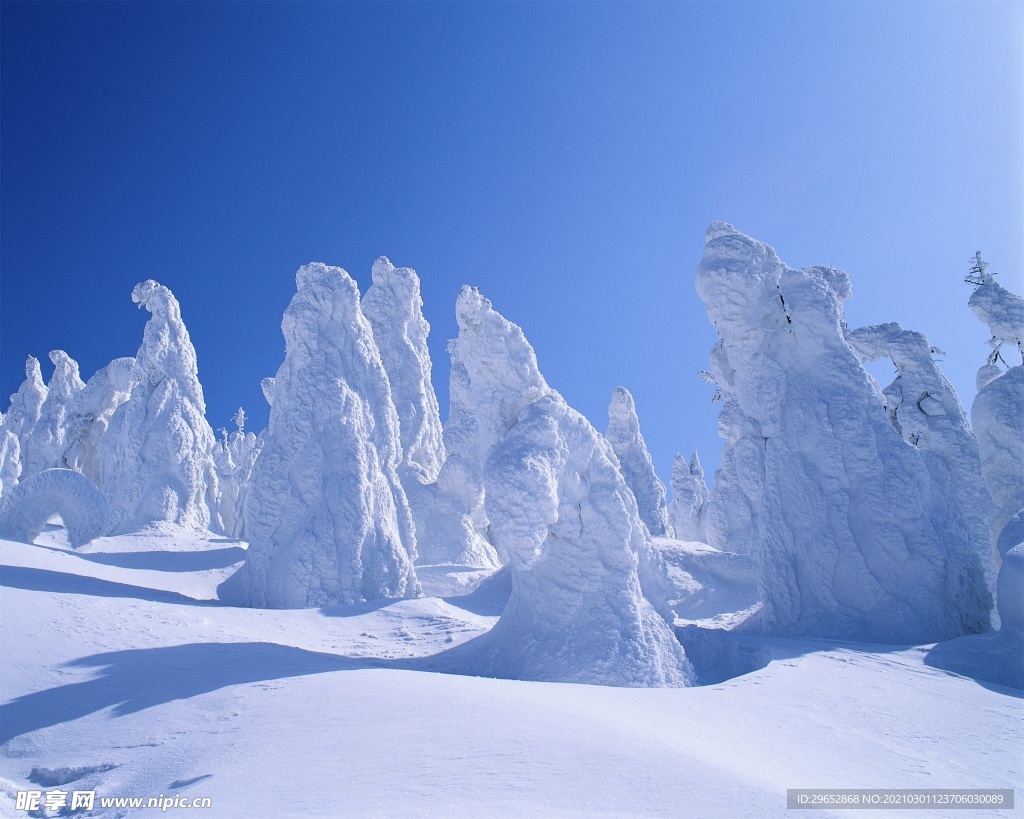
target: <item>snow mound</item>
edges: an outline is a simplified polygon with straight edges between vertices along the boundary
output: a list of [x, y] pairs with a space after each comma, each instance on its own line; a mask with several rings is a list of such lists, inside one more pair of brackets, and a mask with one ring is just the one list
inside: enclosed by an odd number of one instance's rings
[[297, 290], [283, 317], [282, 328], [286, 343], [285, 358], [274, 379], [270, 420], [262, 450], [253, 467], [246, 523], [250, 544], [244, 565], [218, 589], [222, 600], [237, 605], [276, 608], [297, 608], [346, 604], [367, 600], [417, 596], [419, 588], [413, 567], [417, 544], [409, 509], [397, 472], [402, 455], [398, 416], [391, 398], [389, 382], [369, 323], [361, 309], [358, 287], [343, 269], [316, 263], [301, 267], [296, 274]]
[[60, 515], [64, 523], [71, 546], [77, 548], [104, 534], [109, 510], [106, 498], [86, 477], [75, 471], [55, 468], [43, 471], [20, 482], [4, 500], [0, 508], [0, 537], [30, 543], [42, 530], [51, 516]]
[[666, 564], [671, 585], [669, 604], [679, 621], [709, 627], [717, 630], [736, 627], [747, 618], [759, 603], [757, 563], [749, 556], [721, 551], [702, 543], [663, 538], [657, 538], [652, 540], [652, 548]]
[[[720, 339], [712, 355], [713, 375], [723, 393], [734, 457], [741, 443], [749, 453], [729, 492], [745, 497], [755, 538], [762, 606], [750, 626], [764, 632], [893, 643], [920, 643], [988, 630], [991, 601], [978, 553], [957, 538], [942, 485], [933, 480], [920, 450], [903, 440], [879, 404], [877, 388], [844, 337], [843, 301], [851, 295], [849, 275], [825, 266], [793, 271], [781, 262], [773, 249], [718, 222], [711, 229], [695, 282]], [[721, 529], [709, 514], [709, 535], [713, 546]], [[756, 477], [743, 486], [739, 473], [753, 469]]]
[[110, 534], [133, 532], [154, 523], [166, 522], [197, 530], [220, 526], [211, 516], [211, 509], [216, 509], [216, 479], [212, 458], [214, 435], [205, 417], [205, 403], [198, 375], [196, 354], [181, 315], [179, 304], [169, 289], [150, 279], [137, 285], [132, 292], [133, 302], [151, 312], [131, 373], [131, 395], [118, 406], [101, 441], [97, 469], [104, 478], [102, 487], [111, 504]]
[[615, 387], [608, 410], [609, 422], [605, 435], [618, 459], [623, 477], [636, 499], [640, 517], [652, 536], [660, 537], [671, 534], [666, 501], [666, 491], [655, 471], [651, 457], [641, 433], [634, 400], [630, 392], [625, 387]]

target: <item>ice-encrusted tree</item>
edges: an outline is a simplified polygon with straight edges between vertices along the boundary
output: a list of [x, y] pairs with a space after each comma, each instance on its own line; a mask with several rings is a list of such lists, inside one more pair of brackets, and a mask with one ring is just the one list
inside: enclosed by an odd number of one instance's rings
[[180, 306], [169, 289], [150, 279], [135, 286], [132, 293], [133, 302], [152, 313], [144, 329], [144, 338], [132, 365], [130, 396], [116, 408], [100, 444], [98, 469], [103, 476], [102, 488], [110, 503], [110, 534], [128, 533], [153, 524], [167, 523], [199, 530], [221, 527], [210, 511], [216, 509], [216, 478], [212, 457], [215, 438], [205, 415], [205, 402], [198, 374], [196, 353], [181, 315]]
[[243, 408], [239, 408], [232, 419], [237, 429], [229, 435], [226, 429], [221, 429], [221, 437], [215, 444], [213, 456], [218, 478], [218, 508], [224, 531], [229, 536], [242, 539], [246, 538], [245, 513], [249, 486], [254, 465], [264, 442], [264, 436], [244, 431], [246, 416]]
[[419, 279], [413, 268], [395, 268], [385, 256], [374, 261], [372, 269], [372, 283], [362, 299], [362, 309], [370, 323], [391, 387], [392, 395], [399, 420], [403, 457], [401, 465], [402, 470], [416, 476], [421, 483], [429, 483], [435, 480], [445, 455], [439, 407], [431, 379], [431, 361], [427, 344], [430, 327], [423, 315]]
[[0, 499], [9, 493], [18, 484], [21, 473], [20, 450], [20, 442], [17, 436], [7, 428], [5, 417], [0, 413]]
[[891, 643], [920, 643], [988, 630], [991, 599], [977, 550], [954, 536], [948, 509], [955, 501], [931, 476], [920, 450], [903, 440], [879, 405], [876, 388], [844, 336], [843, 303], [851, 293], [848, 275], [832, 267], [787, 268], [771, 248], [721, 222], [710, 226], [704, 256], [696, 274], [697, 287], [720, 338], [716, 377], [726, 373], [730, 392], [749, 432], [760, 435], [760, 489], [754, 496], [758, 522], [757, 551], [762, 608], [751, 626], [767, 633], [787, 633]]
[[40, 417], [40, 413], [47, 396], [47, 388], [42, 378], [39, 360], [30, 355], [26, 360], [25, 369], [26, 377], [15, 394], [10, 396], [10, 404], [5, 415], [5, 425], [10, 432], [19, 438], [22, 465], [30, 448], [29, 439]]
[[398, 471], [415, 522], [420, 559], [429, 562], [440, 550], [434, 542], [429, 519], [433, 511], [436, 487], [431, 486], [436, 480], [445, 456], [442, 426], [437, 399], [431, 380], [431, 361], [427, 343], [430, 326], [423, 316], [419, 277], [411, 268], [395, 268], [386, 257], [379, 257], [372, 266], [372, 283], [362, 299], [362, 309], [370, 323], [391, 387], [392, 396], [398, 415], [403, 456]]
[[105, 461], [101, 454], [101, 443], [109, 428], [118, 407], [131, 397], [132, 385], [132, 374], [135, 364], [135, 358], [125, 357], [116, 359], [96, 372], [86, 383], [84, 388], [79, 394], [74, 406], [72, 428], [69, 434], [70, 442], [66, 455], [66, 462], [69, 467], [86, 475], [99, 487], [103, 487], [110, 476], [104, 473]]
[[636, 499], [641, 519], [648, 529], [651, 535], [659, 537], [671, 534], [667, 508], [665, 487], [657, 476], [652, 460], [640, 430], [639, 420], [631, 393], [625, 387], [615, 387], [608, 409], [609, 422], [605, 435], [618, 459], [623, 476]]
[[448, 345], [452, 361], [449, 417], [444, 429], [444, 440], [447, 456], [438, 476], [433, 508], [429, 520], [429, 545], [422, 562], [486, 567], [498, 565], [499, 558], [488, 538], [483, 488], [483, 464], [489, 450], [501, 441], [518, 419], [518, 412], [528, 404], [551, 391], [537, 367], [535, 354], [519, 327], [498, 314], [476, 288], [464, 286], [458, 296], [455, 310], [460, 335]]
[[22, 480], [0, 503], [0, 537], [30, 543], [41, 531], [52, 515], [61, 515], [71, 547], [77, 548], [104, 534], [107, 525], [108, 505], [105, 497], [88, 478], [73, 470], [54, 467]]
[[416, 596], [420, 591], [413, 566], [416, 550], [412, 519], [397, 472], [402, 456], [398, 416], [391, 397], [390, 386], [370, 325], [362, 311], [357, 285], [343, 269], [315, 263], [300, 267], [296, 275], [297, 290], [281, 321], [286, 344], [284, 360], [267, 392], [272, 404], [265, 442], [253, 469], [245, 524], [250, 544], [244, 565], [218, 589], [222, 600], [234, 604], [259, 607], [294, 608], [347, 604], [370, 599]]
[[922, 333], [903, 329], [897, 322], [855, 329], [846, 333], [845, 338], [863, 362], [888, 357], [896, 368], [896, 377], [883, 391], [886, 411], [893, 426], [905, 440], [920, 451], [937, 495], [945, 500], [945, 513], [936, 522], [947, 529], [943, 540], [963, 543], [976, 553], [985, 571], [990, 591], [995, 590], [995, 563], [989, 535], [989, 524], [995, 510], [981, 474], [979, 450], [966, 413], [955, 391], [932, 356], [940, 353]]
[[[990, 328], [993, 353], [977, 375], [978, 392], [972, 406], [971, 415], [980, 453], [982, 476], [997, 507], [990, 524], [992, 541], [1001, 560], [998, 577], [998, 606], [1003, 632], [1024, 629], [1024, 363], [1011, 363], [999, 352], [1007, 348], [1019, 350], [1024, 334], [1024, 298], [1004, 288], [984, 268], [968, 304], [977, 317]], [[1018, 656], [1021, 639], [1017, 636]]]
[[677, 453], [674, 458], [671, 480], [672, 499], [668, 509], [675, 538], [689, 541], [706, 542], [706, 507], [710, 494], [704, 478], [704, 474], [698, 454], [695, 450], [689, 461]]
[[468, 402], [473, 408], [486, 514], [492, 539], [511, 564], [513, 594], [494, 629], [467, 648], [468, 669], [473, 673], [511, 678], [635, 686], [685, 685], [692, 681], [692, 671], [658, 601], [651, 601], [642, 577], [651, 554], [633, 493], [629, 490], [610, 444], [541, 377], [534, 351], [518, 326], [504, 318], [473, 288], [463, 288], [458, 301], [459, 338], [452, 346], [453, 359], [464, 368]]
[[63, 350], [54, 350], [49, 354], [54, 370], [46, 389], [46, 396], [40, 408], [39, 417], [32, 430], [23, 461], [23, 477], [26, 478], [52, 468], [65, 468], [69, 466], [66, 455], [73, 442], [71, 437], [75, 426], [75, 411], [78, 398], [85, 386], [80, 376], [78, 364]]

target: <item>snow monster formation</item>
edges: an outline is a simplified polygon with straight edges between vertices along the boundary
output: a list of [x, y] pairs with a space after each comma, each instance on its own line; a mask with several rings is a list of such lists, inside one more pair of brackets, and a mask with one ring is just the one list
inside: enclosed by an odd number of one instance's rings
[[[968, 302], [972, 310], [991, 330], [993, 353], [978, 374], [978, 392], [973, 403], [971, 413], [981, 457], [981, 470], [990, 493], [998, 508], [993, 516], [990, 530], [997, 553], [1001, 560], [998, 577], [998, 609], [1003, 630], [1024, 630], [1024, 361], [1019, 362], [1024, 344], [1024, 299], [1002, 287], [981, 263], [979, 283]], [[1018, 677], [1024, 679], [1024, 671]]]
[[465, 368], [476, 417], [480, 451], [487, 453], [482, 469], [486, 513], [492, 539], [511, 564], [512, 594], [495, 628], [460, 651], [470, 673], [506, 678], [629, 686], [680, 686], [693, 683], [693, 674], [683, 650], [666, 621], [645, 596], [640, 577], [642, 553], [648, 546], [634, 496], [624, 481], [611, 445], [543, 379], [534, 352], [519, 327], [503, 318], [474, 288], [464, 288], [458, 299], [459, 338], [453, 346], [453, 357]]
[[667, 510], [665, 487], [657, 477], [650, 454], [641, 433], [634, 400], [630, 392], [623, 387], [615, 387], [608, 410], [609, 422], [605, 435], [619, 461], [621, 472], [636, 499], [641, 519], [652, 536], [660, 537], [672, 535]]
[[71, 442], [66, 454], [66, 460], [69, 467], [86, 475], [99, 487], [103, 487], [111, 477], [104, 473], [104, 463], [101, 453], [101, 442], [107, 431], [118, 407], [130, 398], [132, 390], [132, 374], [135, 364], [135, 358], [125, 357], [116, 359], [96, 372], [86, 383], [84, 388], [79, 394], [75, 405], [73, 427], [69, 435]]
[[706, 525], [707, 504], [709, 495], [698, 453], [694, 451], [688, 463], [678, 452], [674, 458], [671, 480], [672, 500], [669, 506], [670, 521], [675, 537], [680, 540], [702, 542], [707, 542]]
[[222, 437], [215, 445], [213, 456], [218, 478], [218, 509], [225, 534], [238, 539], [246, 539], [245, 518], [249, 485], [255, 462], [262, 448], [264, 438], [244, 429], [246, 417], [244, 410], [239, 408], [232, 419], [238, 428], [229, 435], [226, 429], [221, 429]]
[[31, 432], [31, 439], [23, 460], [23, 477], [30, 477], [47, 469], [70, 467], [66, 455], [73, 442], [71, 438], [75, 424], [75, 412], [78, 398], [85, 386], [79, 374], [79, 365], [63, 350], [54, 350], [49, 354], [54, 370], [46, 389], [46, 396], [40, 408], [39, 416]]
[[925, 643], [988, 630], [992, 602], [976, 547], [955, 537], [948, 510], [957, 503], [941, 483], [933, 481], [921, 451], [901, 437], [879, 404], [878, 389], [845, 339], [842, 304], [851, 294], [849, 275], [831, 267], [787, 268], [771, 248], [721, 222], [709, 227], [704, 257], [696, 273], [696, 286], [720, 338], [711, 358], [715, 380], [732, 401], [722, 410], [738, 414], [728, 424], [749, 444], [759, 435], [759, 484], [746, 487], [757, 522], [757, 551], [762, 608], [748, 626], [763, 633], [778, 633], [890, 643]]
[[19, 439], [19, 474], [25, 471], [25, 465], [28, 460], [39, 461], [28, 454], [32, 449], [31, 438], [40, 418], [42, 408], [47, 396], [47, 388], [42, 378], [39, 361], [34, 356], [28, 356], [25, 367], [26, 377], [15, 394], [10, 396], [10, 404], [4, 417], [7, 430]]
[[130, 397], [118, 406], [101, 441], [97, 470], [103, 477], [102, 489], [110, 502], [110, 534], [125, 534], [154, 524], [167, 523], [198, 530], [219, 529], [221, 524], [211, 517], [211, 509], [216, 510], [216, 478], [211, 457], [215, 439], [205, 415], [205, 403], [198, 375], [196, 354], [181, 316], [179, 304], [169, 289], [150, 279], [137, 285], [132, 292], [133, 302], [151, 312], [131, 373]]
[[47, 469], [19, 483], [0, 505], [0, 537], [30, 543], [40, 533], [51, 516], [56, 514], [61, 515], [71, 547], [77, 548], [104, 534], [109, 510], [106, 498], [83, 474], [67, 469]]
[[238, 606], [296, 608], [349, 604], [365, 600], [417, 596], [419, 588], [413, 567], [416, 551], [413, 523], [397, 471], [402, 459], [399, 419], [391, 397], [389, 382], [369, 323], [361, 309], [358, 287], [348, 274], [339, 268], [317, 263], [301, 266], [296, 275], [297, 292], [284, 313], [282, 328], [286, 343], [285, 359], [267, 391], [272, 403], [266, 438], [252, 473], [245, 524], [250, 544], [244, 565], [218, 589], [221, 600]]
[[437, 489], [433, 485], [446, 457], [438, 403], [431, 380], [431, 363], [427, 342], [430, 327], [423, 315], [419, 277], [411, 268], [395, 268], [386, 257], [379, 257], [372, 267], [372, 282], [362, 299], [362, 309], [370, 324], [391, 388], [392, 397], [398, 416], [403, 457], [397, 469], [415, 522], [420, 562], [441, 562], [434, 559], [445, 554], [447, 544], [435, 542], [444, 538], [443, 532], [435, 536], [429, 525]]

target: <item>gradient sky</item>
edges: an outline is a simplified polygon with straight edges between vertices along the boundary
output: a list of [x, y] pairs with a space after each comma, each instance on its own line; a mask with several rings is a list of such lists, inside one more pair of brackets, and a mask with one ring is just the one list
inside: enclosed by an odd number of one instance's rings
[[988, 335], [966, 307], [968, 259], [979, 248], [1006, 287], [1024, 290], [1024, 6], [1020, 3], [332, 3], [1, 3], [0, 11], [0, 396], [18, 389], [27, 353], [39, 357], [48, 378], [47, 351], [62, 347], [80, 362], [84, 378], [115, 357], [135, 354], [146, 317], [129, 300], [135, 282], [154, 277], [176, 293], [195, 346], [212, 426], [225, 426], [240, 403], [260, 429], [269, 415], [258, 386], [283, 360], [280, 316], [294, 292], [294, 269], [312, 260], [341, 265], [366, 288], [373, 259], [382, 254], [421, 273], [441, 415], [447, 414], [448, 339], [457, 333], [452, 306], [461, 283], [477, 284], [499, 311], [525, 328], [548, 382], [604, 431], [611, 389], [621, 384], [632, 390], [658, 471], [667, 481], [673, 452], [699, 449], [709, 474], [721, 458], [711, 387], [698, 379], [716, 337], [692, 283], [708, 222], [720, 218], [774, 246], [789, 265], [833, 264], [853, 274], [850, 326], [893, 320], [924, 332], [947, 353], [945, 370], [968, 406]]

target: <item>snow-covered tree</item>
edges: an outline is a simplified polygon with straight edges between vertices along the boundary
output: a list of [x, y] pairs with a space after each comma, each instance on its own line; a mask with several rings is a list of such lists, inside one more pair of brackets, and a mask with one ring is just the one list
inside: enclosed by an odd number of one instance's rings
[[674, 458], [671, 480], [672, 500], [669, 506], [669, 513], [675, 537], [682, 540], [706, 542], [706, 505], [710, 496], [698, 454], [695, 450], [689, 461], [677, 453]]
[[460, 335], [452, 347], [453, 360], [464, 369], [467, 406], [472, 408], [476, 447], [490, 536], [511, 565], [513, 594], [494, 629], [467, 649], [470, 672], [518, 679], [551, 680], [633, 686], [686, 685], [693, 679], [685, 654], [664, 618], [668, 614], [655, 586], [647, 534], [610, 444], [541, 377], [534, 352], [519, 327], [501, 316], [474, 288], [463, 288], [457, 307]]
[[769, 247], [723, 223], [712, 224], [696, 284], [721, 341], [711, 361], [743, 420], [731, 425], [760, 436], [759, 485], [748, 495], [756, 512], [762, 607], [751, 626], [767, 632], [886, 642], [925, 642], [988, 630], [991, 599], [977, 550], [955, 535], [949, 509], [955, 501], [931, 475], [919, 449], [904, 441], [879, 406], [876, 387], [844, 337], [843, 303], [851, 294], [849, 275], [829, 266], [790, 270]]
[[293, 608], [346, 604], [370, 599], [408, 597], [420, 593], [413, 566], [416, 554], [415, 535], [407, 501], [396, 471], [402, 458], [399, 422], [384, 367], [369, 323], [361, 309], [358, 288], [347, 272], [339, 268], [317, 263], [301, 266], [296, 275], [297, 291], [284, 314], [285, 359], [267, 391], [272, 404], [265, 442], [252, 471], [245, 531], [250, 542], [245, 564], [219, 588], [221, 599], [234, 604], [262, 607]]
[[210, 511], [216, 509], [216, 479], [212, 456], [215, 439], [205, 415], [205, 402], [198, 374], [196, 354], [181, 315], [179, 304], [169, 289], [150, 279], [137, 285], [132, 292], [133, 302], [151, 312], [131, 373], [130, 397], [118, 406], [100, 443], [99, 470], [103, 477], [103, 490], [111, 505], [111, 534], [120, 534], [164, 522], [200, 530], [221, 527]]
[[618, 459], [622, 473], [627, 485], [635, 496], [641, 519], [652, 536], [665, 536], [671, 533], [667, 508], [665, 487], [656, 474], [651, 457], [641, 433], [634, 400], [630, 392], [625, 387], [615, 387], [608, 410], [609, 422], [605, 435]]
[[26, 478], [52, 468], [65, 468], [69, 466], [65, 456], [73, 441], [71, 437], [75, 424], [75, 411], [78, 398], [85, 386], [80, 376], [78, 364], [63, 350], [54, 350], [49, 354], [54, 370], [46, 390], [46, 397], [40, 408], [39, 417], [31, 432], [31, 440], [26, 448], [23, 464], [23, 477]]

